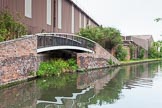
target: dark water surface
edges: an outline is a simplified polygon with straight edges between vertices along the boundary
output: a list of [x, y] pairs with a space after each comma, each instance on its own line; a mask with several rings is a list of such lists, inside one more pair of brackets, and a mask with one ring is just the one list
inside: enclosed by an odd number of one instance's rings
[[70, 74], [61, 77], [55, 78], [49, 78], [39, 79], [32, 81], [24, 83], [11, 87], [0, 90], [0, 108], [145, 108], [143, 107], [150, 108], [162, 108], [162, 62], [156, 62], [152, 63], [147, 63], [114, 68], [110, 69], [105, 69], [95, 70], [86, 73]]

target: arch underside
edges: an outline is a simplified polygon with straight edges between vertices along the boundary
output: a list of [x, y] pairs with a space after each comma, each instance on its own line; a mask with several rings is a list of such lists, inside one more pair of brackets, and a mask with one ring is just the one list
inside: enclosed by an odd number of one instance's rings
[[37, 49], [37, 53], [40, 53], [48, 51], [59, 50], [77, 50], [91, 53], [93, 53], [95, 52], [91, 50], [86, 48], [75, 46], [53, 46], [49, 47], [46, 47]]

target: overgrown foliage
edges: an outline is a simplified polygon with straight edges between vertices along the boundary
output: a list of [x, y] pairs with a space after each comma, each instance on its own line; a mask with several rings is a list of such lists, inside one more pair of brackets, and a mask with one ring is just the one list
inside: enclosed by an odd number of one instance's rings
[[125, 60], [126, 56], [127, 56], [127, 52], [126, 49], [124, 49], [122, 45], [118, 45], [116, 49], [116, 58], [121, 61]]
[[148, 54], [149, 58], [162, 58], [162, 41], [157, 41], [159, 42], [154, 42], [150, 48], [149, 47]]
[[17, 38], [27, 33], [26, 31], [26, 27], [22, 24], [14, 19], [14, 17], [8, 12], [6, 11], [2, 11], [4, 12], [0, 12], [0, 41], [4, 41], [12, 39]]
[[129, 45], [130, 51], [130, 59], [134, 59], [135, 46], [132, 44]]
[[120, 31], [115, 28], [109, 27], [104, 27], [106, 28], [101, 27], [97, 27], [91, 28], [93, 27], [88, 27], [86, 28], [82, 28], [78, 34], [82, 36], [90, 39], [98, 43], [103, 47], [108, 50], [112, 50], [112, 48], [113, 48], [119, 44], [123, 43], [122, 42], [121, 34]]
[[105, 48], [108, 50], [110, 50], [118, 45], [122, 43], [122, 40], [120, 31], [115, 28], [109, 27], [107, 28], [102, 28], [103, 35], [103, 39], [104, 47]]
[[138, 57], [139, 59], [143, 59], [144, 58], [145, 50], [142, 48], [141, 47]]
[[149, 48], [148, 53], [149, 58], [158, 58], [158, 49], [157, 51], [156, 47], [152, 46], [153, 47]]
[[100, 43], [100, 41], [104, 40], [102, 39], [103, 37], [102, 38], [103, 34], [101, 31], [101, 28], [99, 27], [92, 27], [94, 28], [90, 27], [85, 27], [87, 28], [81, 28], [80, 32], [78, 34], [82, 36], [92, 40], [96, 42]]
[[56, 59], [58, 60], [53, 60], [45, 62], [42, 62], [40, 65], [39, 69], [37, 73], [38, 76], [50, 76], [54, 75], [58, 76], [63, 73], [68, 72], [73, 72], [77, 70], [77, 65], [75, 60], [74, 59], [70, 59], [66, 61], [61, 59]]

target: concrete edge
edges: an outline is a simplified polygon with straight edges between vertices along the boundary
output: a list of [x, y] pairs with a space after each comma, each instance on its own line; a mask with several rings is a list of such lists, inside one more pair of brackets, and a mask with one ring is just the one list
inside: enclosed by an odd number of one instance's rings
[[125, 63], [121, 63], [120, 66], [121, 66], [134, 65], [134, 64], [145, 63], [151, 62], [162, 61], [162, 59], [157, 59], [153, 60], [146, 60], [133, 62]]
[[21, 83], [30, 81], [37, 78], [37, 76], [29, 76], [26, 78], [24, 78], [17, 80], [6, 83], [1, 84], [0, 86], [0, 90], [6, 88], [11, 87], [15, 85], [21, 84]]
[[110, 68], [123, 66], [132, 65], [142, 63], [154, 62], [158, 61], [162, 61], [162, 59], [156, 59], [154, 60], [146, 60], [133, 62], [123, 63], [113, 65], [109, 65], [104, 67], [95, 68], [83, 69], [85, 68], [79, 69], [78, 68], [77, 72], [85, 72], [98, 69]]

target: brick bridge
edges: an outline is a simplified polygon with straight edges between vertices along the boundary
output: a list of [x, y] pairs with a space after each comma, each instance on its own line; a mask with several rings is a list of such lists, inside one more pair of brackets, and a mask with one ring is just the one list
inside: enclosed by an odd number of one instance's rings
[[41, 33], [39, 34], [33, 35], [29, 35], [13, 40], [2, 42], [0, 44], [0, 85], [1, 85], [19, 80], [23, 80], [36, 75], [35, 71], [37, 71], [39, 67], [39, 63], [41, 62], [41, 57], [42, 53], [45, 54], [51, 51], [60, 50], [69, 50], [77, 52], [76, 55], [77, 63], [80, 69], [81, 68], [87, 69], [92, 68], [99, 68], [108, 66], [108, 60], [111, 59], [115, 64], [119, 64], [119, 61], [103, 48], [100, 45], [93, 41], [83, 37], [75, 35], [70, 34], [52, 33]]

